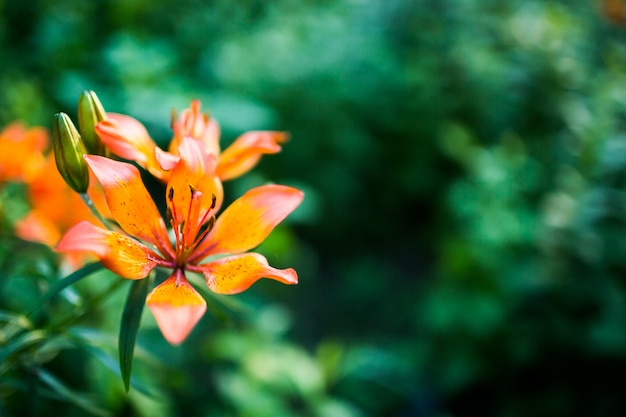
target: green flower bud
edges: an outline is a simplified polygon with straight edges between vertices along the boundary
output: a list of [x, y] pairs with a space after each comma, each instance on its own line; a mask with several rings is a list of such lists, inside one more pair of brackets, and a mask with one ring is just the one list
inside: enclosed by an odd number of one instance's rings
[[57, 169], [67, 184], [75, 191], [82, 194], [86, 193], [89, 185], [89, 173], [88, 168], [83, 156], [86, 152], [80, 135], [69, 117], [64, 113], [58, 113], [54, 115], [52, 133], [53, 147]]
[[80, 133], [81, 133], [84, 145], [88, 153], [104, 156], [106, 151], [104, 144], [95, 131], [95, 127], [98, 122], [106, 119], [106, 113], [102, 105], [94, 91], [84, 91], [80, 97], [78, 103], [78, 122]]

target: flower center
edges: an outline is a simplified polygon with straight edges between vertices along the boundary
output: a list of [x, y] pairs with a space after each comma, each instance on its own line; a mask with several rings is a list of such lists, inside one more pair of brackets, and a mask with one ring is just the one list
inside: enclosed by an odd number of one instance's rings
[[216, 196], [212, 194], [211, 206], [208, 209], [202, 210], [202, 203], [203, 193], [197, 190], [189, 183], [189, 199], [184, 196], [179, 199], [175, 199], [175, 193], [174, 188], [170, 186], [167, 192], [167, 207], [166, 216], [173, 229], [175, 237], [175, 261], [178, 268], [183, 269], [189, 257], [205, 236], [210, 232], [214, 225], [216, 220], [215, 215], [209, 215], [216, 205]]

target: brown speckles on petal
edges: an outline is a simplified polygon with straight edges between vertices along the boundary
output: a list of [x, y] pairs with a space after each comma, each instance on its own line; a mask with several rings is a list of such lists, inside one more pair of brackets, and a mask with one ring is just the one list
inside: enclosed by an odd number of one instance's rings
[[249, 253], [241, 255], [229, 256], [207, 264], [199, 266], [199, 270], [203, 272], [207, 281], [207, 284], [212, 291], [222, 294], [236, 294], [244, 291], [261, 278], [267, 278], [275, 280], [285, 284], [296, 284], [298, 280], [296, 272], [290, 268], [282, 270], [274, 268], [268, 265], [267, 260], [259, 254], [255, 253]]
[[88, 164], [103, 187], [109, 209], [113, 217], [127, 233], [141, 240], [151, 244], [165, 252], [164, 243], [168, 241], [168, 237], [165, 225], [152, 198], [144, 186], [137, 168], [130, 164], [88, 154], [85, 158]]
[[300, 204], [303, 198], [303, 194], [300, 190], [290, 187], [278, 185], [267, 185], [254, 188], [232, 203], [218, 218], [212, 231], [198, 249], [192, 260], [197, 260], [212, 254], [233, 253], [242, 253], [259, 245], [270, 233], [282, 221]]

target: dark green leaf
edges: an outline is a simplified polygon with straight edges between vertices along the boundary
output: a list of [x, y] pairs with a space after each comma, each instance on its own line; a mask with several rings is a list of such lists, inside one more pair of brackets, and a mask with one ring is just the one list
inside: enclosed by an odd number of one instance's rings
[[144, 279], [132, 281], [131, 286], [122, 316], [119, 338], [119, 349], [120, 369], [125, 389], [127, 393], [130, 386], [130, 380], [135, 343], [140, 324], [141, 318], [147, 295], [152, 283], [152, 276]]
[[37, 307], [29, 313], [29, 317], [37, 311], [44, 304], [69, 286], [82, 279], [103, 268], [102, 264], [99, 262], [95, 262], [85, 266], [82, 268], [74, 272], [55, 284], [41, 299]]
[[4, 310], [0, 310], [0, 321], [8, 324], [12, 324], [19, 327], [27, 329], [31, 327], [32, 323], [23, 315]]
[[71, 389], [64, 384], [52, 374], [41, 368], [36, 368], [35, 372], [39, 379], [63, 398], [90, 413], [94, 415], [107, 417], [112, 415], [112, 414], [98, 405], [93, 401], [84, 393], [75, 391]]
[[18, 352], [28, 348], [46, 339], [46, 333], [39, 330], [30, 331], [19, 336], [11, 340], [0, 348], [0, 364], [4, 364], [5, 360], [14, 354]]
[[[96, 346], [88, 345], [82, 345], [81, 347], [101, 363], [108, 369], [117, 375], [121, 376], [119, 367], [113, 357], [112, 357], [106, 352]], [[130, 385], [139, 392], [149, 397], [157, 398], [157, 394], [144, 382], [137, 378], [130, 376]]]
[[[110, 354], [116, 349], [115, 340], [110, 334], [96, 329], [78, 327], [74, 327], [68, 330], [68, 333], [78, 346], [83, 349], [116, 375], [121, 377], [119, 362]], [[155, 387], [138, 378], [131, 376], [129, 385], [141, 393], [149, 397], [156, 397]]]

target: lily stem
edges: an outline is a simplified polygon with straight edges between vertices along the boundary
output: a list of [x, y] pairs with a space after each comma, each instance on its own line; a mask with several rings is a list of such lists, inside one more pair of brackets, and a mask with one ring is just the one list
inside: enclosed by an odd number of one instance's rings
[[117, 278], [106, 290], [84, 301], [83, 305], [76, 307], [74, 311], [50, 325], [47, 330], [52, 334], [60, 332], [65, 328], [82, 318], [89, 312], [93, 310], [109, 297], [113, 292], [123, 284], [125, 280]]
[[96, 207], [91, 197], [86, 193], [80, 193], [80, 197], [87, 206], [91, 212], [107, 229], [111, 230], [115, 230], [113, 224], [100, 213]]

